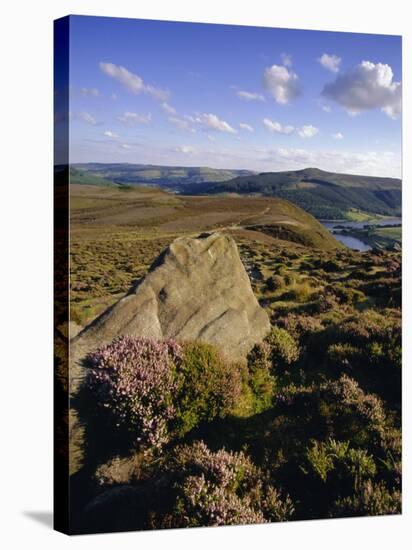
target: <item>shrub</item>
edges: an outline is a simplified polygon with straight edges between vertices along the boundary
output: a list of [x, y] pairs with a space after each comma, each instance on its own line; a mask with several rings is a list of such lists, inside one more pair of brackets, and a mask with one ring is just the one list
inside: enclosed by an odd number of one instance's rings
[[178, 432], [181, 436], [203, 421], [209, 421], [217, 417], [223, 417], [228, 414], [240, 398], [242, 391], [242, 380], [241, 369], [239, 365], [227, 362], [216, 348], [211, 345], [200, 342], [183, 343], [183, 354], [178, 366], [179, 382], [175, 397]]
[[275, 274], [267, 279], [266, 282], [266, 286], [267, 290], [271, 291], [275, 291], [282, 288], [284, 284], [284, 278], [279, 275]]
[[372, 457], [365, 450], [351, 448], [349, 442], [341, 442], [330, 439], [325, 442], [312, 441], [312, 447], [307, 449], [307, 458], [309, 466], [308, 474], [311, 471], [324, 482], [333, 476], [334, 480], [333, 485], [342, 493], [358, 489], [362, 481], [376, 474], [376, 466]]
[[324, 262], [322, 266], [323, 270], [328, 273], [337, 272], [339, 272], [342, 268], [341, 263], [337, 261], [333, 260], [327, 260], [329, 261]]
[[139, 446], [146, 448], [152, 447], [159, 450], [169, 439], [169, 429], [176, 412], [173, 403], [173, 398], [178, 387], [175, 371], [182, 359], [182, 347], [172, 340], [160, 341], [142, 338], [119, 337], [109, 344], [88, 355], [85, 363], [90, 367], [87, 380], [88, 387], [95, 395], [98, 409], [108, 410], [116, 428], [125, 428]]
[[229, 452], [222, 449], [214, 453], [202, 442], [196, 442], [191, 446], [179, 447], [165, 468], [167, 473], [175, 479], [173, 486], [176, 496], [172, 510], [165, 514], [161, 522], [162, 527], [214, 526], [253, 523], [263, 523], [269, 521], [284, 521], [292, 516], [294, 509], [292, 502], [288, 496], [283, 498], [280, 492], [270, 484], [260, 469], [256, 467], [244, 453]]
[[335, 285], [334, 291], [333, 291], [341, 303], [346, 304], [356, 304], [360, 302], [365, 299], [364, 293], [358, 290], [348, 287]]
[[320, 319], [309, 315], [299, 315], [292, 313], [290, 313], [278, 321], [278, 325], [286, 330], [294, 339], [302, 344], [305, 344], [307, 340], [313, 333], [321, 331], [323, 328], [322, 323]]
[[367, 479], [356, 493], [347, 497], [339, 499], [335, 502], [331, 510], [331, 517], [375, 516], [378, 515], [387, 515], [400, 514], [402, 510], [401, 494], [399, 490], [390, 491], [382, 481], [377, 483]]
[[324, 313], [337, 308], [338, 307], [338, 303], [335, 296], [328, 294], [320, 293], [317, 297], [317, 302], [312, 307], [313, 313]]
[[[326, 385], [331, 393], [340, 404], [349, 412], [359, 419], [360, 423], [366, 428], [369, 426], [374, 431], [378, 433], [382, 431], [385, 425], [386, 417], [382, 401], [375, 395], [366, 393], [361, 389], [356, 381], [345, 375], [343, 375], [338, 381], [330, 383]], [[354, 432], [354, 436], [359, 435]]]
[[343, 370], [349, 372], [366, 390], [375, 392], [399, 409], [400, 403], [401, 381], [401, 331], [400, 320], [390, 311], [385, 315], [370, 311], [352, 315], [337, 323], [333, 323], [324, 331], [313, 335], [308, 345], [308, 352], [313, 357], [317, 357], [331, 373], [341, 374]]
[[121, 337], [86, 357], [86, 365], [90, 367], [87, 380], [88, 389], [93, 393], [92, 402], [96, 404], [100, 419], [108, 419], [111, 426], [116, 430], [124, 430], [138, 448], [145, 450], [152, 448], [158, 450], [175, 435], [182, 436], [203, 421], [225, 416], [236, 404], [242, 392], [242, 374], [240, 366], [226, 362], [213, 346], [199, 342], [181, 345], [172, 340], [160, 341], [142, 338]]
[[267, 342], [263, 342], [254, 346], [248, 356], [248, 364], [249, 376], [248, 383], [253, 395], [253, 412], [259, 413], [267, 409], [271, 406], [274, 393], [276, 386], [276, 379], [271, 372], [270, 347]]
[[327, 349], [326, 354], [329, 360], [337, 365], [342, 368], [350, 365], [352, 358], [356, 356], [359, 352], [358, 348], [355, 347], [348, 343], [339, 343], [330, 345]]
[[275, 397], [278, 405], [278, 414], [298, 419], [296, 424], [289, 422], [289, 432], [293, 429], [299, 434], [307, 439], [325, 440], [332, 437], [340, 440], [349, 441], [352, 447], [368, 449], [370, 453], [381, 452], [386, 445], [393, 445], [385, 438], [391, 425], [385, 413], [382, 401], [375, 395], [364, 392], [353, 378], [343, 375], [338, 380], [325, 382], [318, 386], [298, 387], [292, 393], [286, 388]]
[[304, 302], [308, 301], [313, 293], [313, 290], [311, 286], [308, 282], [295, 283], [292, 288], [288, 291], [287, 295], [288, 299], [299, 302]]
[[297, 361], [299, 357], [299, 348], [296, 341], [285, 329], [277, 327], [273, 327], [270, 333], [265, 339], [270, 349], [269, 356], [273, 369], [279, 368], [284, 369]]

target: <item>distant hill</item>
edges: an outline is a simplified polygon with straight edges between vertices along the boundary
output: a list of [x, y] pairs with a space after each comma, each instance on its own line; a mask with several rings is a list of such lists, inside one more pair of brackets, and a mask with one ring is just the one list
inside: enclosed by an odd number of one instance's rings
[[246, 170], [235, 170], [217, 169], [206, 167], [195, 167], [163, 166], [140, 164], [116, 163], [81, 163], [71, 165], [72, 169], [80, 171], [84, 174], [87, 174], [122, 185], [150, 184], [154, 184], [174, 190], [183, 190], [186, 185], [195, 185], [207, 182], [223, 182], [241, 176], [251, 175], [254, 173]]
[[97, 174], [76, 168], [72, 166], [70, 168], [70, 184], [88, 185], [107, 186], [112, 187], [117, 185], [115, 183]]
[[396, 216], [401, 215], [401, 180], [393, 178], [387, 178], [341, 174], [323, 171], [315, 168], [309, 168], [301, 170], [294, 171], [253, 174], [237, 177], [231, 180], [222, 182], [204, 183], [200, 185], [191, 185], [185, 188], [184, 192], [190, 194], [229, 194], [275, 196], [289, 200], [320, 219], [335, 219], [356, 217], [356, 213], [364, 213]]
[[257, 174], [246, 170], [231, 170], [202, 167], [163, 166], [140, 164], [114, 163], [85, 163], [70, 165], [70, 182], [84, 185], [113, 186], [156, 185], [186, 195], [202, 195], [225, 194], [268, 196], [278, 197], [291, 201], [319, 219], [361, 219], [370, 215], [401, 216], [401, 191], [402, 183], [400, 179], [343, 174], [323, 171], [314, 167], [296, 171], [270, 172]]

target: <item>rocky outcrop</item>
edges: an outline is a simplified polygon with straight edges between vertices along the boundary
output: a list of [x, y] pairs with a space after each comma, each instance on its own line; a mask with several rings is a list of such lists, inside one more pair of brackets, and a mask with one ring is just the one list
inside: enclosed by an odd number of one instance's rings
[[[176, 239], [156, 260], [145, 277], [140, 281], [121, 299], [101, 315], [71, 341], [72, 365], [88, 352], [120, 335], [143, 336], [159, 339], [172, 338], [182, 341], [198, 339], [216, 345], [231, 360], [243, 359], [254, 344], [261, 341], [269, 330], [269, 320], [267, 314], [259, 305], [253, 293], [248, 276], [241, 261], [235, 241], [229, 236], [217, 232], [195, 238], [185, 237]], [[81, 374], [74, 366], [72, 372], [74, 379]]]
[[241, 261], [235, 241], [231, 237], [218, 233], [193, 238], [185, 237], [176, 239], [155, 261], [146, 276], [137, 283], [128, 293], [70, 341], [70, 393], [73, 398], [69, 415], [70, 447], [70, 473], [74, 474], [79, 471], [84, 463], [84, 445], [85, 431], [84, 420], [79, 417], [76, 402], [79, 388], [87, 372], [81, 361], [87, 353], [121, 335], [144, 336], [159, 339], [173, 338], [181, 341], [200, 340], [216, 345], [229, 360], [242, 360], [253, 346], [264, 338], [270, 327], [268, 316], [258, 303], [253, 293], [248, 276]]

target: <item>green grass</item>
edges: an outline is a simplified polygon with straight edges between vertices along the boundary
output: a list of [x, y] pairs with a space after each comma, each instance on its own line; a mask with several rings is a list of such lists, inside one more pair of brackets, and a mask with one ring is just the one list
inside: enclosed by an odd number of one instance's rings
[[374, 220], [378, 218], [378, 216], [376, 215], [372, 215], [362, 211], [354, 209], [351, 209], [346, 212], [346, 219], [350, 221], [357, 222], [365, 222]]

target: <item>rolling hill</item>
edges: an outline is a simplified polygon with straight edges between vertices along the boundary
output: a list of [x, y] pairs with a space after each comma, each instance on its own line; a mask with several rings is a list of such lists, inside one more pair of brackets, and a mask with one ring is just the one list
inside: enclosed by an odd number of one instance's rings
[[75, 168], [76, 167], [70, 166], [70, 184], [87, 185], [102, 186], [109, 187], [113, 187], [117, 185], [108, 179], [96, 174]]
[[342, 174], [327, 172], [314, 168], [308, 168], [303, 170], [294, 171], [253, 174], [237, 177], [229, 181], [208, 183], [187, 186], [184, 191], [191, 194], [229, 194], [275, 196], [289, 200], [320, 219], [328, 219], [351, 218], [357, 212], [372, 214], [396, 216], [401, 215], [401, 179], [387, 178]]
[[350, 219], [355, 220], [377, 215], [388, 216], [401, 216], [401, 191], [402, 183], [400, 179], [332, 173], [313, 168], [295, 171], [255, 173], [244, 170], [228, 170], [203, 167], [160, 166], [140, 164], [121, 164], [88, 163], [70, 165], [70, 179], [72, 184], [107, 186], [123, 186], [155, 185], [180, 194], [189, 195], [244, 195], [282, 198], [294, 203], [319, 219]]
[[224, 196], [189, 196], [172, 193], [155, 186], [108, 186], [71, 184], [70, 191], [71, 285], [71, 309], [73, 318], [81, 325], [95, 317], [110, 305], [129, 288], [133, 281], [145, 274], [154, 260], [177, 236], [198, 236], [203, 233], [221, 232], [232, 236], [239, 245], [245, 246], [252, 251], [257, 248], [278, 249], [309, 255], [334, 253], [344, 248], [327, 229], [315, 218], [290, 202], [274, 197]]
[[169, 188], [175, 190], [181, 190], [187, 185], [194, 185], [207, 182], [218, 182], [230, 180], [237, 177], [253, 174], [254, 173], [246, 170], [235, 170], [217, 169], [206, 167], [159, 166], [155, 165], [120, 163], [85, 163], [81, 164], [72, 164], [71, 169], [93, 176], [119, 184], [153, 184]]
[[70, 189], [72, 231], [79, 227], [100, 231], [114, 227], [146, 233], [160, 235], [191, 235], [204, 231], [227, 231], [233, 233], [247, 233], [251, 238], [288, 241], [301, 245], [326, 250], [339, 248], [340, 244], [324, 226], [311, 215], [288, 201], [272, 197], [183, 196], [170, 193], [162, 189], [148, 186], [112, 187], [72, 184]]

